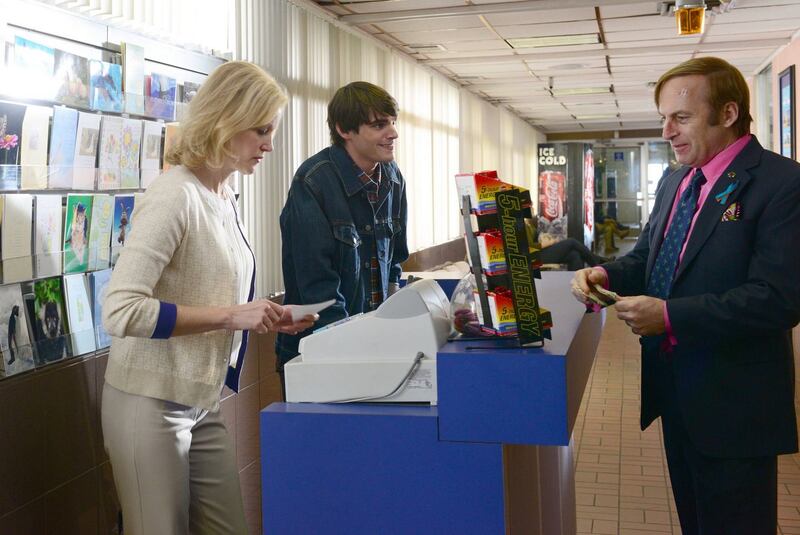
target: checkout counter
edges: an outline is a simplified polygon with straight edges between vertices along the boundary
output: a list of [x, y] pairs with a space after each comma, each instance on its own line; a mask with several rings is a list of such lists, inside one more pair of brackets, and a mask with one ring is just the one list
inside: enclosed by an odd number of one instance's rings
[[[436, 397], [423, 404], [397, 403], [273, 403], [260, 414], [263, 527], [268, 534], [503, 534], [574, 534], [576, 529], [574, 480], [571, 435], [601, 332], [605, 313], [589, 314], [569, 295], [570, 272], [545, 272], [537, 285], [541, 304], [553, 313], [553, 338], [540, 348], [518, 348], [516, 341], [495, 339], [445, 342], [432, 359], [429, 347], [419, 349], [419, 363], [435, 364]], [[408, 342], [408, 330], [397, 329], [394, 337], [382, 333], [384, 347], [397, 348]], [[414, 359], [404, 349], [402, 369], [413, 371]], [[340, 398], [359, 397], [360, 392], [334, 392]], [[365, 337], [372, 331], [358, 331]]]
[[436, 353], [446, 342], [451, 329], [449, 300], [435, 279], [424, 279], [405, 287], [387, 299], [376, 311], [355, 315], [319, 329], [300, 340], [299, 355], [284, 366], [287, 402], [341, 403], [346, 402], [425, 402], [435, 405], [437, 400], [436, 369]]

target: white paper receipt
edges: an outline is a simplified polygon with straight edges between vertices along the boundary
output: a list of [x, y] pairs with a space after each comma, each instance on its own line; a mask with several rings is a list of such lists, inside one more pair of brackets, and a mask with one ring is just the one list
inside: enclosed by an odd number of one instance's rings
[[291, 305], [291, 309], [292, 320], [296, 322], [307, 315], [313, 315], [335, 303], [335, 299], [331, 299], [329, 300], [313, 304], [301, 305]]

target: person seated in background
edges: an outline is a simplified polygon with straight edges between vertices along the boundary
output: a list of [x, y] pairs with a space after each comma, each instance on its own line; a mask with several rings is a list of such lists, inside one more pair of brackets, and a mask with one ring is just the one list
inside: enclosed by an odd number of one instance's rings
[[569, 271], [576, 271], [586, 266], [593, 267], [612, 260], [595, 254], [582, 243], [572, 238], [567, 238], [554, 241], [550, 235], [538, 234], [536, 218], [530, 219], [525, 218], [525, 223], [528, 240], [531, 247], [537, 249], [538, 259], [544, 264], [566, 264]]
[[624, 228], [613, 218], [603, 215], [601, 211], [595, 219], [595, 224], [598, 236], [602, 236], [603, 240], [605, 253], [615, 252], [619, 250], [616, 246], [614, 240], [615, 236], [621, 238], [627, 237], [630, 233], [630, 229]]

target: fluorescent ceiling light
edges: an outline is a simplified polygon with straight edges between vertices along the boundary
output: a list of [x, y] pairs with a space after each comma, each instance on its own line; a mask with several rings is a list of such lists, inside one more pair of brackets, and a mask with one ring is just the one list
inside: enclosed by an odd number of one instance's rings
[[614, 105], [607, 102], [603, 102], [597, 101], [599, 102], [577, 102], [569, 104], [570, 108], [575, 107], [589, 106], [598, 107], [608, 107]]
[[551, 65], [551, 70], [582, 70], [587, 68], [587, 64], [577, 63], [565, 63], [561, 64]]
[[516, 38], [506, 39], [507, 43], [514, 49], [523, 48], [561, 46], [588, 44], [597, 44], [600, 42], [598, 33], [590, 33], [588, 34], [582, 34], [538, 37]]
[[551, 89], [553, 96], [585, 95], [594, 94], [610, 93], [610, 86], [601, 86], [599, 87], [589, 87], [567, 88]]
[[405, 45], [406, 47], [414, 52], [424, 53], [431, 52], [439, 52], [448, 50], [444, 46], [440, 44], [428, 43], [417, 43]]

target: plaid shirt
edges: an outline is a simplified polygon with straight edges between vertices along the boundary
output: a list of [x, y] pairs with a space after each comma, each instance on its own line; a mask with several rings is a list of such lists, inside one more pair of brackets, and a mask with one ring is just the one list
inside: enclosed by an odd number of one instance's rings
[[[371, 204], [361, 173], [344, 147], [334, 145], [324, 149], [304, 162], [295, 173], [286, 203], [281, 213], [282, 263], [287, 303], [318, 302], [334, 297], [338, 302], [322, 312], [316, 326], [321, 327], [350, 316], [372, 310], [373, 277], [371, 268], [374, 248], [377, 252], [382, 299], [399, 283], [402, 262], [409, 258], [406, 237], [407, 214], [406, 183], [395, 161], [380, 163], [381, 176], [378, 185], [377, 203]], [[280, 365], [297, 355], [300, 339], [309, 332], [296, 335], [279, 333], [276, 345]]]
[[[374, 169], [374, 176], [370, 177], [367, 173], [354, 164], [356, 168], [358, 176], [364, 186], [364, 190], [374, 212], [378, 209], [390, 191], [390, 184], [386, 181], [381, 181], [381, 168], [378, 164]], [[380, 271], [380, 267], [378, 262], [376, 246], [373, 241], [373, 246], [370, 259], [371, 284], [370, 303], [370, 309], [375, 310], [381, 303], [383, 299], [382, 294], [382, 288]]]

